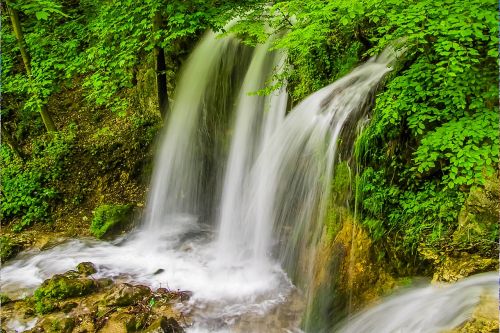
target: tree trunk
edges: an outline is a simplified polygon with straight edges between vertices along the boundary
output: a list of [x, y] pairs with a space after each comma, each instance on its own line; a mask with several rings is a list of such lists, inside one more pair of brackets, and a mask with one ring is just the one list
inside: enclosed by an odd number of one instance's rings
[[11, 149], [16, 156], [23, 161], [24, 161], [24, 155], [20, 149], [17, 144], [11, 137], [4, 125], [2, 122], [0, 132], [1, 130], [1, 137], [2, 143], [6, 143]]
[[[157, 45], [154, 49], [155, 63], [156, 80], [157, 86], [157, 91], [159, 110], [161, 115], [164, 120], [169, 106], [167, 86], [166, 66], [165, 55], [164, 49]], [[155, 15], [153, 25], [153, 32], [158, 31], [161, 27], [163, 19], [159, 11]]]
[[[26, 73], [31, 83], [33, 79], [31, 67], [31, 60], [27, 48], [19, 18], [19, 15], [16, 9], [12, 8], [9, 0], [6, 0], [7, 8], [11, 21], [14, 33], [17, 39], [26, 72]], [[44, 124], [48, 132], [56, 131], [55, 125], [49, 113], [44, 106], [38, 104], [38, 110], [40, 113]]]

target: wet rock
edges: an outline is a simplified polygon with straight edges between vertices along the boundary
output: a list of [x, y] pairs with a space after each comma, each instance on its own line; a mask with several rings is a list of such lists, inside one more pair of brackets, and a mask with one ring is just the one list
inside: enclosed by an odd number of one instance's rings
[[40, 320], [35, 329], [42, 329], [46, 333], [71, 333], [75, 326], [75, 319], [67, 316], [61, 315], [50, 315], [52, 316], [47, 316]]
[[164, 298], [169, 299], [177, 299], [181, 301], [182, 302], [186, 301], [190, 299], [192, 295], [192, 292], [188, 291], [179, 291], [181, 290], [176, 291], [172, 291], [165, 288], [159, 288], [156, 290], [156, 294]]
[[74, 302], [70, 302], [63, 304], [61, 307], [61, 311], [65, 312], [63, 313], [68, 313], [72, 310], [78, 306], [78, 304]]
[[72, 333], [90, 333], [95, 332], [97, 331], [95, 325], [94, 326], [94, 321], [92, 316], [83, 316], [79, 317], [75, 320], [76, 324], [75, 328], [74, 328]]
[[95, 281], [98, 286], [98, 288], [104, 288], [112, 285], [113, 284], [113, 280], [109, 278], [100, 278]]
[[125, 327], [126, 325], [127, 332], [137, 332], [137, 331], [141, 332], [147, 325], [147, 323], [149, 315], [145, 313], [141, 313], [143, 314], [137, 314], [128, 318], [125, 322]]
[[35, 241], [34, 247], [35, 247], [41, 250], [47, 250], [52, 248], [65, 242], [68, 239], [65, 237], [56, 237], [53, 235], [47, 234], [49, 235], [40, 235]]
[[43, 282], [41, 286], [34, 292], [35, 308], [38, 313], [48, 313], [53, 311], [58, 308], [56, 300], [62, 300], [70, 297], [81, 296], [89, 294], [96, 290], [96, 285], [92, 279], [79, 277], [80, 276], [76, 271], [70, 271], [63, 274], [59, 274]]
[[106, 318], [103, 318], [106, 320], [104, 325], [99, 331], [99, 332], [104, 333], [127, 333], [127, 331], [126, 322], [130, 319], [129, 316], [122, 314], [115, 314], [117, 313], [109, 315], [110, 316]]
[[497, 298], [485, 295], [482, 295], [478, 305], [469, 319], [457, 327], [451, 330], [442, 333], [470, 333], [499, 332], [499, 321], [498, 314], [499, 302]]
[[125, 283], [115, 285], [106, 297], [105, 300], [106, 305], [111, 306], [126, 306], [134, 304], [140, 301], [147, 296], [151, 294], [151, 291], [148, 287], [139, 285], [135, 286]]
[[161, 317], [152, 323], [144, 332], [149, 333], [183, 333], [184, 331], [177, 321], [173, 318]]
[[97, 271], [94, 264], [90, 262], [81, 262], [83, 263], [79, 263], [76, 268], [79, 273], [84, 276], [88, 276], [93, 274], [97, 272]]

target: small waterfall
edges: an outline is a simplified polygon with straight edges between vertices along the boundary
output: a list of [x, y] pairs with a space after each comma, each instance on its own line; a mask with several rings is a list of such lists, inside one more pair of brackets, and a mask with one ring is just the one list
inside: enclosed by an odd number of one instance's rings
[[379, 304], [347, 319], [343, 325], [338, 329], [338, 333], [369, 333], [373, 332], [396, 333], [402, 332], [423, 333], [438, 333], [453, 329], [472, 317], [473, 311], [483, 302], [489, 302], [493, 312], [498, 311], [498, 275], [494, 273], [487, 273], [474, 276], [450, 285], [432, 285], [413, 289], [391, 297]]

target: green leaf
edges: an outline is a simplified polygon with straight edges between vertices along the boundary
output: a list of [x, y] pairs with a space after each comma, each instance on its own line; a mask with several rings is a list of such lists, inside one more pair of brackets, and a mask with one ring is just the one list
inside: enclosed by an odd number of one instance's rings
[[38, 12], [36, 12], [35, 15], [38, 20], [47, 20], [49, 16], [50, 15], [46, 12], [42, 11]]

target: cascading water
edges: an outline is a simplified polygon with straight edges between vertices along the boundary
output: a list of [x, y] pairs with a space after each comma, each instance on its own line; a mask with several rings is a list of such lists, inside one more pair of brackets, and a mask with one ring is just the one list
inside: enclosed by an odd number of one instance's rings
[[[14, 295], [28, 293], [47, 277], [73, 268], [81, 261], [91, 261], [99, 267], [96, 276], [116, 277], [156, 287], [168, 285], [172, 289], [191, 290], [193, 294], [190, 304], [194, 325], [187, 329], [192, 332], [298, 332], [304, 304], [309, 307], [314, 295], [312, 288], [316, 246], [322, 231], [322, 222], [341, 131], [349, 130], [345, 124], [351, 120], [355, 124], [365, 111], [378, 84], [387, 72], [394, 55], [389, 52], [367, 62], [345, 77], [313, 94], [286, 115], [287, 95], [284, 87], [268, 96], [258, 96], [255, 92], [266, 87], [274, 72], [283, 66], [285, 57], [280, 52], [268, 52], [269, 44], [257, 46], [254, 50], [242, 46], [233, 38], [218, 38], [209, 32], [195, 50], [183, 70], [156, 163], [143, 226], [125, 237], [109, 242], [82, 239], [69, 241], [46, 251], [26, 251], [1, 268], [2, 291]], [[463, 284], [462, 288], [476, 289], [476, 284]], [[414, 294], [421, 299], [427, 296]]]
[[[152, 234], [158, 234], [158, 230], [166, 226], [170, 227], [178, 222], [179, 218], [196, 219], [200, 213], [201, 200], [208, 200], [203, 195], [206, 190], [202, 187], [203, 181], [203, 156], [201, 144], [200, 130], [202, 118], [207, 112], [206, 108], [213, 107], [231, 109], [227, 102], [217, 103], [217, 100], [228, 101], [233, 93], [231, 85], [239, 86], [237, 80], [233, 79], [233, 73], [244, 67], [244, 63], [238, 61], [242, 55], [238, 52], [240, 47], [237, 41], [231, 38], [217, 39], [213, 33], [208, 33], [191, 56], [178, 84], [176, 97], [157, 160], [151, 183], [152, 187], [147, 205], [146, 226], [152, 230]], [[218, 109], [219, 114], [225, 114], [229, 111]], [[219, 84], [226, 81], [226, 86]]]
[[454, 328], [471, 318], [478, 306], [489, 307], [488, 312], [493, 313], [493, 317], [498, 317], [497, 311], [499, 306], [498, 301], [498, 275], [494, 273], [488, 273], [471, 277], [452, 285], [434, 285], [410, 289], [401, 294], [391, 297], [380, 304], [366, 310], [350, 318], [338, 329], [338, 333], [368, 333], [373, 332], [396, 333], [400, 332], [423, 333], [432, 333], [445, 332]]
[[274, 66], [269, 65], [282, 66], [284, 56], [276, 52], [274, 61], [268, 51], [269, 44], [257, 45], [254, 58], [249, 68], [241, 93], [236, 113], [235, 131], [231, 146], [224, 183], [222, 199], [218, 238], [218, 256], [224, 263], [233, 265], [246, 259], [252, 259], [252, 265], [262, 265], [267, 262], [267, 258], [257, 255], [258, 248], [254, 246], [258, 236], [252, 229], [254, 223], [247, 220], [248, 188], [252, 186], [251, 172], [256, 159], [268, 148], [270, 138], [285, 116], [287, 99], [286, 92], [283, 88], [267, 97], [257, 96], [249, 96], [247, 92], [255, 92], [265, 87], [266, 76], [258, 74], [264, 72], [269, 76]]

